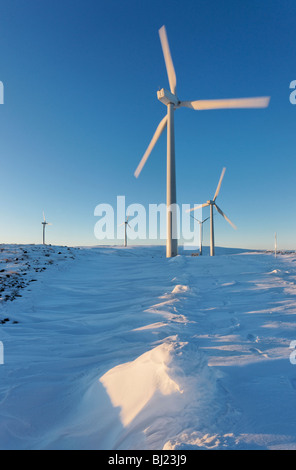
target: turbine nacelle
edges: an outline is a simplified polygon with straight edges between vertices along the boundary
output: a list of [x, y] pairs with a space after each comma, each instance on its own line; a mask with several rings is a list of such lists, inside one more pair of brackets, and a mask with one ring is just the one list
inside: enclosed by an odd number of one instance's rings
[[180, 103], [180, 102], [176, 95], [167, 90], [163, 88], [157, 92], [157, 97], [159, 100], [160, 101], [167, 106], [170, 104], [172, 104], [177, 107]]

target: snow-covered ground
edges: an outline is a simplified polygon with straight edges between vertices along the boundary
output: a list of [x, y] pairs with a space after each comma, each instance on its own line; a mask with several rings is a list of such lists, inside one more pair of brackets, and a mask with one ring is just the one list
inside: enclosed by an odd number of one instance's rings
[[112, 247], [76, 248], [41, 246], [0, 245], [0, 337], [4, 350], [4, 364], [0, 366], [0, 449], [154, 449], [296, 449], [296, 366], [290, 362], [290, 342], [296, 339], [296, 257], [294, 253], [279, 255], [276, 259], [271, 253], [249, 252], [241, 250], [217, 249], [217, 257], [191, 256], [187, 251], [172, 259], [166, 259], [164, 247], [134, 247], [125, 249]]

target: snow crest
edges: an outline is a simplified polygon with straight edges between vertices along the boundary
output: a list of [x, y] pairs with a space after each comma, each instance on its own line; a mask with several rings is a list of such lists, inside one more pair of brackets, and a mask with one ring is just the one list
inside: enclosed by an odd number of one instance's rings
[[169, 372], [169, 368], [172, 358], [172, 353], [174, 349], [174, 344], [166, 342], [145, 353], [133, 361], [125, 364], [122, 364], [110, 370], [99, 379], [106, 389], [113, 406], [122, 408], [120, 414], [123, 426], [127, 426], [136, 417], [150, 400], [156, 392], [163, 396], [182, 393], [178, 384], [170, 378]]

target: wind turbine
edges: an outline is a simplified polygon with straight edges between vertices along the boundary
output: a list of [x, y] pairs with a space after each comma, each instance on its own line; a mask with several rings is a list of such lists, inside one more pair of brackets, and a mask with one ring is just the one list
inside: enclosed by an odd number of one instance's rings
[[50, 223], [46, 222], [44, 211], [43, 212], [43, 217], [44, 221], [42, 222], [43, 228], [43, 245], [45, 245], [45, 229], [46, 225], [53, 225]]
[[208, 220], [209, 220], [210, 217], [207, 218], [201, 221], [194, 217], [195, 216], [190, 216], [194, 219], [199, 223], [200, 231], [200, 257], [202, 254], [202, 250], [203, 234], [203, 224]]
[[125, 232], [124, 243], [124, 247], [128, 246], [127, 245], [127, 225], [130, 229], [131, 228], [129, 224], [128, 223], [129, 217], [131, 216], [127, 216], [127, 217], [126, 221], [119, 225], [118, 227], [120, 227], [124, 225], [125, 225]]
[[176, 185], [175, 162], [174, 114], [175, 110], [181, 107], [186, 107], [195, 110], [208, 110], [219, 109], [242, 108], [266, 108], [270, 101], [269, 97], [208, 100], [186, 101], [180, 101], [176, 93], [176, 85], [177, 81], [166, 32], [165, 26], [162, 26], [159, 31], [160, 39], [164, 57], [170, 88], [170, 92], [164, 88], [157, 92], [157, 97], [163, 104], [167, 106], [167, 114], [161, 121], [158, 126], [147, 149], [142, 158], [134, 174], [137, 178], [142, 170], [156, 143], [163, 132], [167, 127], [167, 246], [166, 251], [167, 257], [175, 257], [178, 253], [178, 247], [176, 225], [177, 224], [176, 215], [172, 209], [176, 203]]
[[221, 209], [217, 206], [216, 202], [215, 202], [219, 194], [221, 187], [222, 181], [226, 170], [225, 166], [222, 171], [218, 185], [214, 196], [213, 200], [210, 200], [203, 204], [190, 210], [191, 211], [209, 206], [210, 206], [210, 255], [213, 256], [215, 255], [214, 236], [214, 220], [213, 207], [215, 206], [216, 209], [234, 229], [238, 229], [237, 228], [230, 220]]

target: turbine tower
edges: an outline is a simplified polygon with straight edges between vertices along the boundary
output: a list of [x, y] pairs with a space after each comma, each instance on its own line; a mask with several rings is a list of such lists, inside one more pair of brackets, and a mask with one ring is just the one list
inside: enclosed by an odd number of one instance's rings
[[234, 229], [238, 229], [225, 214], [217, 205], [216, 202], [215, 202], [219, 194], [221, 187], [222, 181], [226, 170], [225, 166], [222, 171], [218, 185], [214, 196], [213, 200], [210, 200], [203, 204], [190, 210], [191, 211], [209, 206], [210, 206], [210, 256], [214, 256], [215, 254], [214, 231], [214, 220], [213, 207], [217, 208], [216, 209]]
[[53, 225], [50, 223], [46, 222], [45, 215], [43, 211], [43, 223], [42, 221], [43, 229], [43, 245], [45, 245], [45, 229], [46, 225]]
[[176, 85], [177, 81], [166, 32], [165, 25], [159, 29], [159, 34], [167, 72], [170, 87], [170, 91], [163, 89], [157, 92], [157, 97], [163, 104], [167, 106], [167, 113], [158, 126], [153, 137], [134, 174], [137, 179], [156, 143], [163, 132], [167, 127], [167, 244], [166, 253], [167, 257], [173, 257], [178, 254], [177, 227], [177, 218], [174, 210], [176, 203], [176, 184], [175, 161], [174, 113], [175, 110], [181, 107], [186, 107], [195, 110], [208, 110], [219, 109], [242, 108], [266, 108], [270, 102], [270, 97], [228, 99], [214, 100], [180, 101], [176, 93]]
[[209, 220], [210, 217], [208, 217], [205, 219], [201, 221], [194, 217], [194, 216], [190, 216], [198, 222], [200, 229], [200, 256], [202, 255], [202, 251], [203, 237], [203, 224], [208, 220]]

